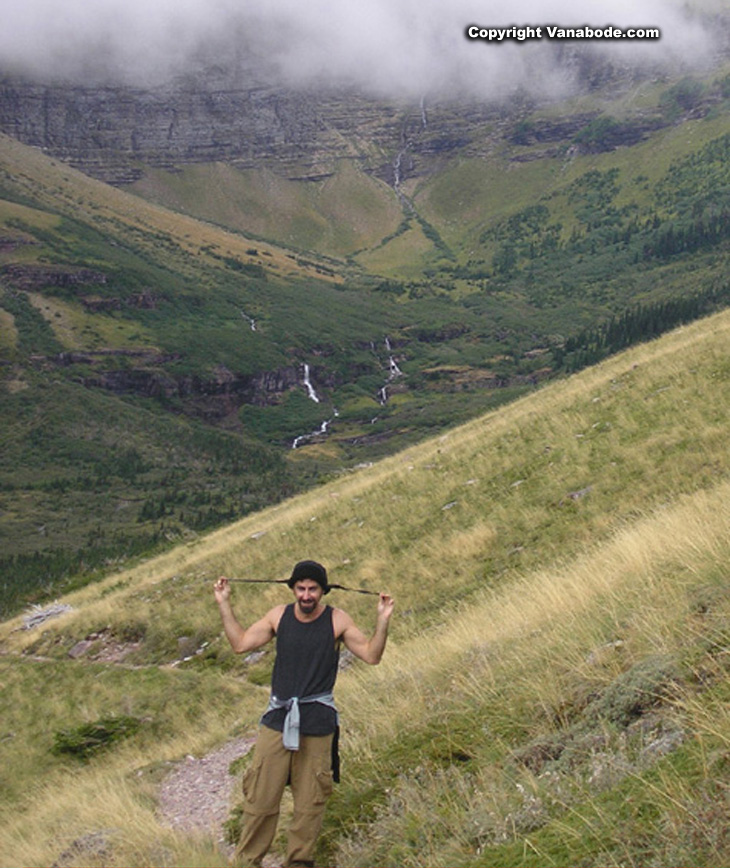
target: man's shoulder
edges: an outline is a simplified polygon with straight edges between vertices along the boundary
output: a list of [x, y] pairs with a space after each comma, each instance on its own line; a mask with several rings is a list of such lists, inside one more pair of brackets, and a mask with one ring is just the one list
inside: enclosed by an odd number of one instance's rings
[[335, 633], [339, 637], [349, 625], [353, 623], [352, 617], [348, 613], [341, 609], [332, 606], [332, 621]]
[[270, 623], [275, 631], [287, 607], [286, 604], [278, 604], [268, 611], [264, 617]]

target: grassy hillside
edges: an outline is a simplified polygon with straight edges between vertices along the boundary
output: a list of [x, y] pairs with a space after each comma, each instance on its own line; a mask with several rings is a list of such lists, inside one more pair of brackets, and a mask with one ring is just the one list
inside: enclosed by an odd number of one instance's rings
[[386, 185], [363, 173], [348, 161], [341, 161], [332, 172], [324, 173], [320, 180], [290, 180], [270, 170], [237, 170], [229, 165], [218, 163], [189, 166], [180, 171], [147, 170], [144, 178], [130, 187], [134, 192], [175, 210], [192, 213], [201, 218], [238, 230], [251, 237], [274, 238], [295, 249], [323, 251], [341, 257], [375, 245], [386, 235], [396, 230], [401, 218], [400, 207]]
[[[502, 382], [579, 368], [628, 343], [598, 346], [594, 330], [644, 310], [656, 323], [665, 318], [665, 305], [693, 298], [705, 312], [727, 303], [726, 265], [729, 221], [727, 133], [730, 90], [728, 68], [720, 66], [703, 77], [678, 74], [616, 81], [562, 103], [538, 106], [518, 101], [490, 114], [484, 107], [436, 101], [428, 104], [428, 122], [408, 125], [414, 106], [399, 106], [408, 138], [393, 137], [391, 154], [361, 153], [358, 161], [344, 160], [318, 179], [278, 177], [275, 168], [238, 170], [217, 165], [183, 168], [175, 172], [150, 171], [132, 190], [183, 211], [290, 244], [295, 224], [303, 230], [299, 241], [327, 255], [348, 258], [350, 279], [363, 281], [397, 302], [403, 325], [397, 338], [410, 367], [409, 396], [420, 402], [434, 389], [452, 394], [467, 388], [478, 398], [489, 373]], [[408, 169], [397, 191], [377, 179], [400, 154], [407, 154]], [[360, 243], [335, 241], [342, 220], [352, 233], [366, 227], [381, 227], [369, 240], [363, 231]], [[327, 234], [315, 229], [320, 223], [331, 226]], [[367, 203], [356, 191], [371, 190]], [[402, 210], [400, 223], [394, 217], [396, 203]], [[656, 334], [641, 327], [643, 339]]]
[[[2, 611], [6, 613], [20, 601], [42, 597], [59, 582], [184, 537], [277, 500], [303, 484], [275, 450], [236, 420], [235, 396], [225, 396], [226, 370], [244, 376], [289, 363], [279, 324], [273, 339], [252, 332], [240, 311], [256, 316], [269, 295], [285, 309], [288, 299], [307, 290], [309, 267], [263, 244], [254, 252], [246, 240], [151, 207], [4, 138], [2, 142], [0, 301], [2, 308], [2, 492], [3, 576]], [[312, 282], [311, 294], [335, 295], [328, 304], [335, 309], [342, 295], [320, 276]], [[308, 346], [307, 328], [290, 327], [289, 345]], [[361, 310], [358, 329], [369, 317]]]
[[[728, 742], [727, 647], [730, 606], [725, 577], [728, 548], [729, 315], [724, 312], [619, 355], [452, 431], [63, 597], [70, 610], [29, 630], [20, 617], [2, 624], [0, 670], [6, 700], [1, 745], [5, 802], [0, 843], [9, 867], [53, 864], [63, 852], [74, 852], [74, 865], [225, 865], [212, 837], [189, 838], [161, 826], [155, 812], [157, 785], [169, 764], [253, 730], [265, 701], [271, 652], [254, 662], [237, 658], [225, 647], [210, 585], [216, 575], [282, 577], [301, 556], [322, 559], [340, 584], [389, 590], [398, 600], [391, 643], [380, 668], [352, 665], [337, 684], [344, 720], [344, 774], [328, 816], [319, 858], [330, 865], [522, 865], [725, 864], [730, 856], [726, 791]], [[121, 739], [83, 761], [54, 750], [86, 723], [115, 719]], [[287, 595], [276, 586], [236, 586], [235, 609], [248, 621]], [[364, 598], [333, 591], [331, 602], [347, 608], [367, 630], [373, 623], [373, 604]], [[89, 844], [103, 840], [102, 856]]]

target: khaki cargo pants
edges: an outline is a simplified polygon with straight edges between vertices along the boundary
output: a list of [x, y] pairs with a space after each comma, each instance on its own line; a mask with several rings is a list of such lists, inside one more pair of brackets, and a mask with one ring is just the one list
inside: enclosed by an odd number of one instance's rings
[[238, 864], [246, 866], [259, 866], [272, 843], [276, 830], [282, 796], [288, 782], [291, 787], [294, 803], [293, 816], [289, 829], [286, 865], [299, 862], [311, 862], [316, 841], [320, 831], [326, 802], [332, 791], [332, 736], [300, 736], [300, 750], [292, 752], [283, 747], [281, 733], [264, 726], [260, 726], [252, 762], [243, 776], [244, 812], [244, 825], [236, 853]]

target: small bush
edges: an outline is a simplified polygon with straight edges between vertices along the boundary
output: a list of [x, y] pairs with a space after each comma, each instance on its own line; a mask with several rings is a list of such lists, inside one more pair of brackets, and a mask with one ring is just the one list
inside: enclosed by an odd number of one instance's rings
[[133, 735], [138, 731], [142, 723], [141, 719], [129, 716], [111, 716], [76, 727], [61, 730], [55, 733], [53, 753], [59, 755], [71, 755], [81, 759], [88, 759], [99, 751], [110, 746], [116, 742]]
[[679, 675], [678, 668], [671, 658], [661, 655], [657, 655], [642, 661], [620, 676], [602, 692], [601, 696], [588, 706], [587, 713], [589, 719], [605, 720], [620, 726], [626, 726], [655, 706], [661, 703], [668, 695], [670, 686], [678, 681]]

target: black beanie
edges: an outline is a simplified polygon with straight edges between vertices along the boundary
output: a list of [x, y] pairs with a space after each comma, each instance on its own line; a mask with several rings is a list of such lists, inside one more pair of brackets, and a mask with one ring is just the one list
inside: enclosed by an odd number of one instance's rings
[[290, 588], [293, 588], [296, 582], [307, 579], [314, 581], [322, 587], [324, 594], [329, 593], [329, 589], [327, 574], [325, 567], [315, 561], [309, 560], [304, 560], [296, 564], [287, 583]]

